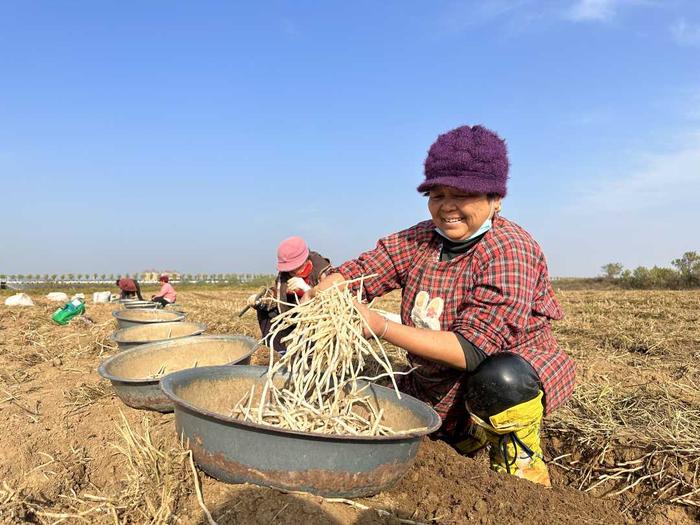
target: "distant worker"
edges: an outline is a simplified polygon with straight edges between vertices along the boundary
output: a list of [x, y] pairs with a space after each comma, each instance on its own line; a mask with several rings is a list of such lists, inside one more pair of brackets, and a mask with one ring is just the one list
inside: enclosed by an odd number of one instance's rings
[[[330, 260], [313, 251], [310, 251], [304, 239], [297, 236], [293, 236], [282, 241], [277, 250], [277, 264], [278, 274], [274, 288], [270, 288], [261, 298], [258, 293], [251, 295], [248, 299], [247, 304], [255, 308], [257, 312], [258, 321], [263, 338], [267, 338], [274, 318], [279, 314], [287, 311], [303, 297], [304, 293], [316, 285], [330, 268]], [[282, 338], [291, 333], [292, 327], [276, 337], [272, 342], [274, 349], [283, 354], [286, 350], [286, 346], [281, 342]]]
[[172, 285], [169, 282], [169, 275], [160, 275], [159, 280], [161, 284], [161, 288], [157, 295], [152, 296], [151, 300], [159, 303], [164, 307], [171, 304], [174, 304], [176, 300], [176, 292]]
[[116, 284], [120, 290], [120, 299], [135, 299], [144, 300], [142, 296], [139, 284], [136, 279], [127, 277], [116, 280]]

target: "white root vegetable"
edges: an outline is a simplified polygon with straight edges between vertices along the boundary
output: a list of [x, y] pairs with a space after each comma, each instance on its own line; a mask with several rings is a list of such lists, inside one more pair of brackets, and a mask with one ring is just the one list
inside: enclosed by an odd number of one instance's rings
[[[367, 391], [367, 385], [359, 386], [358, 381], [389, 377], [399, 398], [401, 397], [396, 384], [394, 371], [379, 338], [374, 333], [372, 338], [378, 349], [363, 336], [363, 327], [369, 327], [357, 308], [353, 296], [347, 285], [354, 281], [345, 281], [319, 293], [310, 301], [295, 306], [275, 318], [270, 333], [270, 345], [279, 334], [290, 327], [294, 328], [291, 334], [282, 339], [287, 349], [285, 355], [275, 363], [271, 356], [265, 384], [256, 392], [255, 386], [238, 402], [231, 412], [232, 416], [252, 422], [274, 425], [285, 429], [309, 432], [360, 435], [393, 435], [397, 432], [382, 423], [384, 409], [377, 406]], [[361, 372], [369, 360], [375, 360], [385, 372], [373, 378], [362, 376]], [[285, 376], [288, 372], [288, 378], [281, 387], [272, 380], [277, 376]]]

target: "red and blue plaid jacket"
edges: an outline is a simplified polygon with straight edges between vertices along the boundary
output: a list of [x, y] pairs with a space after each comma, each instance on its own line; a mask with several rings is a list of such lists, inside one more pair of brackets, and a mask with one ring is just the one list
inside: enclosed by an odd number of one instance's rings
[[[375, 273], [378, 277], [364, 280], [364, 292], [369, 301], [394, 289], [402, 288], [401, 316], [403, 324], [413, 326], [410, 315], [417, 293], [423, 289], [432, 297], [441, 296], [445, 303], [440, 329], [459, 333], [488, 355], [506, 351], [518, 354], [528, 361], [538, 374], [545, 394], [545, 412], [550, 413], [569, 399], [575, 385], [575, 362], [558, 347], [551, 330], [550, 321], [563, 317], [549, 280], [545, 258], [538, 244], [524, 229], [502, 217], [495, 217], [491, 228], [472, 250], [449, 261], [440, 262], [441, 240], [430, 220], [379, 240], [375, 249], [336, 268], [347, 280]], [[408, 354], [412, 365], [420, 367], [403, 380], [402, 389], [431, 404], [443, 419], [445, 429], [466, 418], [463, 397], [465, 372]]]

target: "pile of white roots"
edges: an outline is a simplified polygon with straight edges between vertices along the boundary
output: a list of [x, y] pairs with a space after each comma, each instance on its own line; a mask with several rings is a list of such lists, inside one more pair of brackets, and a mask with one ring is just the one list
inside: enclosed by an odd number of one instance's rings
[[[397, 434], [394, 430], [382, 424], [384, 412], [368, 394], [369, 381], [389, 376], [400, 399], [400, 395], [394, 377], [398, 372], [394, 372], [379, 338], [373, 334], [376, 348], [363, 335], [363, 327], [370, 329], [353, 302], [353, 295], [347, 287], [348, 281], [318, 293], [312, 300], [296, 306], [275, 318], [270, 333], [272, 339], [288, 327], [295, 327], [290, 335], [282, 339], [288, 351], [275, 363], [271, 357], [266, 382], [257, 394], [255, 385], [237, 404], [232, 412], [232, 416], [251, 422], [267, 424], [290, 430], [329, 434], [382, 436]], [[374, 359], [385, 372], [375, 377], [367, 377], [360, 375], [368, 359]], [[281, 385], [279, 379], [272, 381], [277, 373], [286, 378]], [[358, 380], [366, 380], [359, 385]]]

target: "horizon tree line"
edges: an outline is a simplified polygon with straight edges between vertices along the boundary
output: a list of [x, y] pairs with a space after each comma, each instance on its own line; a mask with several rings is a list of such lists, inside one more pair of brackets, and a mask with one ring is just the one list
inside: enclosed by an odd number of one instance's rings
[[639, 289], [684, 289], [700, 287], [700, 255], [693, 250], [685, 253], [679, 258], [673, 259], [671, 263], [672, 267], [664, 267], [654, 266], [650, 268], [639, 266], [633, 270], [627, 269], [620, 263], [608, 263], [601, 267], [603, 279], [616, 284], [624, 288]]

